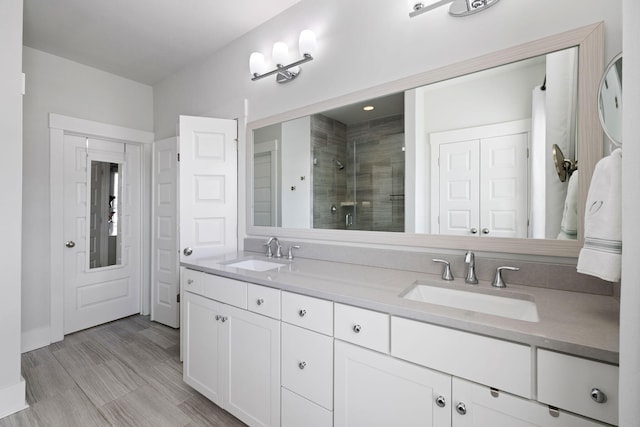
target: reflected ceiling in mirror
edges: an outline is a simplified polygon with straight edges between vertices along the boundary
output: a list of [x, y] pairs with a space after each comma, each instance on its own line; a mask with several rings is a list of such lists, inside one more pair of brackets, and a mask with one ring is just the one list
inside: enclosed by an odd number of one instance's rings
[[[602, 70], [602, 24], [594, 24], [393, 82], [248, 124], [247, 179], [247, 235], [260, 235], [428, 247], [469, 249], [576, 257], [582, 237], [583, 203], [595, 163], [601, 158], [602, 141], [598, 136], [597, 111], [588, 105], [596, 105], [598, 83]], [[569, 183], [559, 181], [552, 158], [552, 144], [560, 146], [566, 157], [574, 161], [580, 156], [580, 181], [574, 181], [576, 213], [566, 222], [565, 205]], [[399, 109], [388, 107], [384, 100], [392, 100]], [[364, 106], [373, 106], [374, 110], [365, 113]], [[454, 205], [460, 200], [469, 206]]]

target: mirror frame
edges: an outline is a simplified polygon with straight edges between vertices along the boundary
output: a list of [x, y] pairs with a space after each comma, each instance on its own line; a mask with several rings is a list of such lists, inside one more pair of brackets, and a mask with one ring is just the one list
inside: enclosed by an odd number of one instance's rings
[[[583, 242], [584, 205], [594, 167], [603, 154], [604, 134], [599, 120], [598, 101], [599, 82], [604, 68], [604, 24], [600, 22], [488, 54], [338, 97], [248, 123], [246, 143], [246, 237], [263, 237], [275, 235], [282, 238], [349, 244], [368, 244], [417, 248], [453, 249], [560, 257], [577, 257]], [[418, 87], [564, 49], [578, 46], [579, 69], [578, 80], [577, 130], [581, 177], [579, 182], [578, 239], [572, 240], [478, 237], [348, 230], [304, 229], [258, 226], [253, 226], [253, 131], [262, 127], [321, 112], [325, 110]]]

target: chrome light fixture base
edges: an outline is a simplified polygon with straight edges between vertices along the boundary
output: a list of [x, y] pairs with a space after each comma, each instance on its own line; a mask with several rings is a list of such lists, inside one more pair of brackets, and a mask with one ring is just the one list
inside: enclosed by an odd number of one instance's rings
[[285, 83], [289, 82], [293, 80], [300, 74], [301, 70], [298, 68], [294, 70], [293, 68], [297, 67], [300, 65], [313, 60], [313, 57], [309, 54], [305, 54], [303, 58], [287, 65], [277, 64], [277, 68], [268, 72], [262, 73], [263, 74], [254, 73], [253, 78], [250, 80], [254, 81], [276, 74], [276, 81], [279, 83]]
[[449, 15], [456, 17], [463, 17], [480, 12], [488, 8], [498, 2], [500, 0], [441, 0], [426, 6], [420, 0], [416, 0], [413, 6], [413, 10], [409, 15], [411, 18], [449, 3], [451, 3], [449, 10]]

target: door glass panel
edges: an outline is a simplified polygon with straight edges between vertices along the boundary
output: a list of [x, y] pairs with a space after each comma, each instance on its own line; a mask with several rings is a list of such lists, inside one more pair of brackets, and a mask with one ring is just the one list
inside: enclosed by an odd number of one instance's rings
[[121, 264], [121, 243], [122, 239], [121, 220], [121, 174], [122, 164], [92, 160], [91, 165], [90, 193], [90, 206], [89, 245], [89, 267], [93, 269]]

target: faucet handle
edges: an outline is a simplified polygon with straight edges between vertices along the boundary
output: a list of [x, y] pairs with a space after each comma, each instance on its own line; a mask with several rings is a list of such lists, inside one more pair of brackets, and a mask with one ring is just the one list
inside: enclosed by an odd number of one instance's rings
[[270, 258], [273, 256], [272, 250], [271, 247], [271, 240], [270, 240], [262, 245], [267, 247], [266, 252], [266, 256]]
[[293, 250], [295, 249], [299, 249], [302, 247], [299, 245], [291, 245], [288, 250], [288, 254], [287, 258], [288, 260], [292, 260], [294, 259], [294, 255]]
[[433, 262], [441, 263], [444, 264], [444, 269], [442, 275], [442, 279], [445, 280], [450, 281], [454, 280], [454, 276], [452, 274], [450, 267], [450, 262], [447, 261], [442, 259], [432, 259]]
[[498, 288], [505, 288], [506, 284], [502, 277], [502, 270], [517, 271], [521, 269], [517, 267], [505, 266], [499, 266], [501, 267], [497, 267], [496, 272], [494, 279], [492, 283], [492, 286]]

